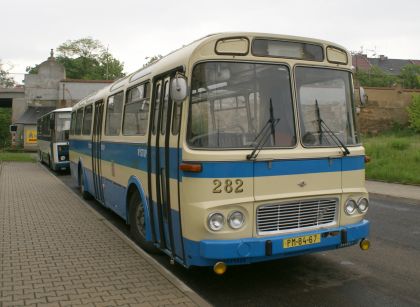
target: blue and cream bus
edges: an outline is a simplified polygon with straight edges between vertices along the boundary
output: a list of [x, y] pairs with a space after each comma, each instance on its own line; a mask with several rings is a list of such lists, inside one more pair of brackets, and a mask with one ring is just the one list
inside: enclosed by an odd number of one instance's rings
[[38, 157], [39, 161], [47, 164], [51, 169], [56, 171], [69, 169], [69, 147], [68, 142], [70, 126], [71, 108], [62, 108], [51, 111], [37, 119], [37, 135]]
[[71, 171], [85, 197], [91, 196], [123, 218], [130, 226], [132, 237], [147, 251], [163, 251], [173, 260], [185, 266], [213, 266], [216, 273], [223, 273], [228, 265], [244, 264], [351, 246], [359, 243], [362, 249], [368, 249], [369, 222], [365, 218], [369, 203], [364, 183], [365, 152], [357, 133], [351, 59], [345, 48], [330, 42], [306, 38], [260, 33], [221, 33], [207, 36], [171, 53], [150, 66], [141, 69], [84, 99], [73, 107], [70, 140]]

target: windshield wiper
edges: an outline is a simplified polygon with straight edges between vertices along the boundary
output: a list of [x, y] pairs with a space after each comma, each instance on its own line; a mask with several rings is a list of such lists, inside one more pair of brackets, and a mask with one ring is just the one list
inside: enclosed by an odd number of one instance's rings
[[[281, 119], [277, 118], [277, 119], [274, 118], [273, 109], [272, 99], [270, 97], [270, 108], [269, 110], [270, 114], [270, 118], [255, 138], [253, 142], [254, 144], [253, 151], [249, 154], [246, 156], [247, 160], [255, 160], [257, 157], [262, 148], [265, 144], [271, 135], [273, 138], [273, 145], [275, 142], [275, 127]], [[266, 133], [270, 131], [271, 132], [270, 134]]]
[[324, 129], [325, 130], [333, 141], [341, 150], [344, 156], [351, 154], [348, 148], [336, 135], [328, 126], [322, 118], [321, 119], [319, 106], [317, 100], [315, 100], [316, 114], [318, 123], [319, 143], [322, 144], [322, 138]]

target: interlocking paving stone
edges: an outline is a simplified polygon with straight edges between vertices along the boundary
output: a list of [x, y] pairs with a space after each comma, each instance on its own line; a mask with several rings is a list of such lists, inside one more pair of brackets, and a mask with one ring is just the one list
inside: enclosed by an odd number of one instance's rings
[[133, 306], [158, 306], [169, 305], [196, 306], [195, 302], [167, 279], [105, 224], [73, 193], [40, 166], [33, 163], [1, 163], [0, 169], [0, 306], [22, 306], [26, 305], [49, 306], [114, 306], [118, 305]]

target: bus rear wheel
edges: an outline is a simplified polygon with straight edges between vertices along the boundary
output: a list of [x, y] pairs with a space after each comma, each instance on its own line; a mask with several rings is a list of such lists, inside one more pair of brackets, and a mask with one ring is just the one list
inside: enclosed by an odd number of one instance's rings
[[136, 191], [130, 196], [129, 201], [130, 233], [135, 242], [144, 250], [149, 253], [157, 253], [160, 251], [150, 242], [146, 242], [146, 235], [145, 212], [144, 207], [141, 201], [139, 193]]

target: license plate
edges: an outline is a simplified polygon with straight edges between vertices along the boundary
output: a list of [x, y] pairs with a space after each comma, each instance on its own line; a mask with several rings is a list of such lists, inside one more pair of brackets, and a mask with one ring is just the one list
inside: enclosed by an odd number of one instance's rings
[[286, 239], [283, 240], [283, 248], [288, 248], [297, 247], [314, 244], [319, 243], [321, 242], [321, 238], [320, 234], [314, 234], [316, 235], [311, 235], [295, 237]]

